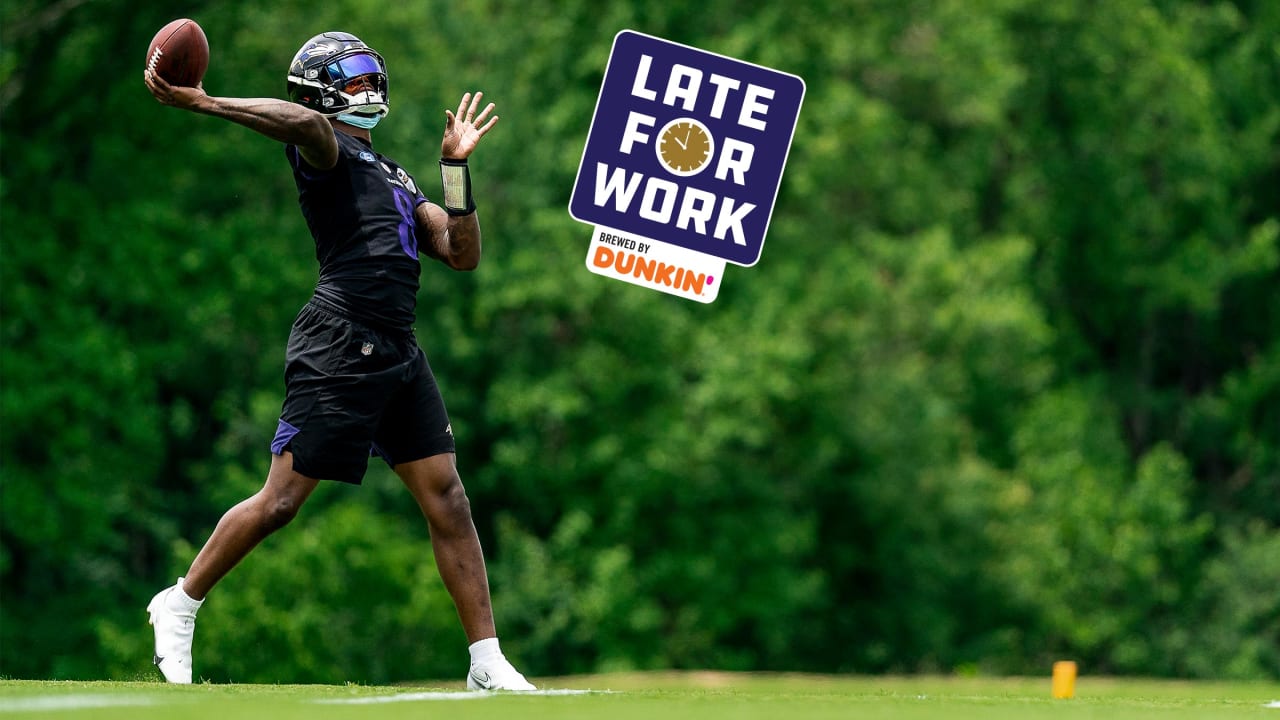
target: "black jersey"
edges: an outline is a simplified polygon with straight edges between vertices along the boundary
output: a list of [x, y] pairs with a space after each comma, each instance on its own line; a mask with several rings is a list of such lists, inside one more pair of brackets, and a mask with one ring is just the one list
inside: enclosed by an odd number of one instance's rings
[[316, 244], [316, 256], [320, 266], [315, 298], [338, 312], [360, 322], [389, 330], [410, 331], [414, 321], [420, 269], [414, 212], [417, 205], [427, 201], [412, 178], [401, 166], [372, 150], [367, 142], [341, 132], [335, 132], [339, 151], [336, 167], [323, 171], [312, 168], [292, 145], [285, 147], [298, 190], [300, 207]]

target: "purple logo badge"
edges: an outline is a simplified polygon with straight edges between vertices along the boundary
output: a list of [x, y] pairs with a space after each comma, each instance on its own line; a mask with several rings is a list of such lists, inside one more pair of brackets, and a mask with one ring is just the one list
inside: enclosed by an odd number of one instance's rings
[[625, 29], [616, 36], [568, 209], [575, 219], [597, 226], [586, 263], [591, 271], [707, 302], [713, 300], [725, 262], [749, 267], [759, 260], [804, 94], [804, 81], [796, 76]]

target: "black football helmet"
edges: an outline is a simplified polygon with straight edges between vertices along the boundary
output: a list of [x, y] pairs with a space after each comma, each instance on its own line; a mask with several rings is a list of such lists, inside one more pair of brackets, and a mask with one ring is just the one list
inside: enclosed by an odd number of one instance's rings
[[348, 33], [334, 31], [317, 35], [308, 40], [294, 56], [288, 74], [287, 83], [289, 99], [330, 117], [350, 111], [356, 111], [365, 114], [386, 114], [389, 110], [387, 74], [383, 58], [358, 38]]

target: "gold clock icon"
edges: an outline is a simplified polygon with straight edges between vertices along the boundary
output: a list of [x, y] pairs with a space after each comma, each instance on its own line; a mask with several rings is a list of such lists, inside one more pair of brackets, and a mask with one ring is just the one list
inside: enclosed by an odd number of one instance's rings
[[693, 118], [678, 118], [667, 123], [658, 134], [658, 141], [655, 147], [658, 159], [672, 174], [683, 177], [695, 175], [703, 170], [708, 164], [714, 151], [714, 139], [705, 125]]

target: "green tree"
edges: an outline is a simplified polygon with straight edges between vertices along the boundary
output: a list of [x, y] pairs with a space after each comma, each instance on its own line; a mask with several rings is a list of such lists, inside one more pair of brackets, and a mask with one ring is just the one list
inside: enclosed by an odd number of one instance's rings
[[[418, 330], [449, 403], [463, 473], [489, 559], [504, 645], [535, 674], [617, 668], [708, 667], [787, 670], [1039, 672], [1061, 652], [1109, 672], [1277, 678], [1275, 608], [1262, 589], [1274, 584], [1280, 474], [1280, 234], [1275, 147], [1280, 126], [1279, 5], [1239, 1], [824, 0], [790, 5], [607, 3], [298, 3], [189, 4], [210, 38], [213, 59], [204, 85], [213, 94], [280, 96], [286, 62], [306, 36], [341, 26], [377, 46], [391, 64], [392, 116], [377, 130], [379, 149], [403, 161], [430, 190], [443, 112], [463, 90], [484, 89], [503, 119], [472, 164], [485, 231], [485, 263], [472, 275], [425, 267]], [[157, 106], [139, 80], [143, 48], [175, 11], [159, 3], [19, 3], [4, 5], [0, 46], [0, 674], [15, 677], [129, 677], [147, 668], [141, 607], [186, 562], [226, 507], [260, 485], [280, 397], [283, 338], [314, 283], [313, 252], [279, 146], [241, 127]], [[614, 33], [626, 27], [801, 75], [806, 99], [760, 265], [729, 270], [719, 300], [707, 307], [593, 276], [582, 268], [589, 232], [566, 208]], [[457, 674], [455, 624], [427, 558], [417, 509], [387, 470], [375, 464], [362, 490], [324, 485], [297, 522], [230, 577], [201, 616], [199, 671], [218, 680], [386, 681]], [[392, 670], [363, 637], [395, 646], [407, 662]], [[265, 637], [280, 649], [268, 665], [254, 639]]]

